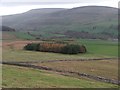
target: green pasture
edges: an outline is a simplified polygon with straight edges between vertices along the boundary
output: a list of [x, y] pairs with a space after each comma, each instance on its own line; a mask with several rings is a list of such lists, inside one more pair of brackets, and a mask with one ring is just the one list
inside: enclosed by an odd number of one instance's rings
[[112, 41], [98, 40], [90, 40], [84, 39], [81, 39], [77, 40], [79, 44], [82, 44], [86, 46], [88, 53], [98, 55], [104, 55], [109, 56], [118, 57], [118, 42], [116, 41]]

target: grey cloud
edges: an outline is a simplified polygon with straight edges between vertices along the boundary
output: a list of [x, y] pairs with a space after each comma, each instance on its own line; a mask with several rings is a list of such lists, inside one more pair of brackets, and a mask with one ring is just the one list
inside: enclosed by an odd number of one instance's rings
[[101, 2], [105, 0], [3, 0], [1, 3], [2, 6], [14, 6], [27, 5], [43, 5], [56, 4], [71, 4], [84, 3], [92, 3]]
[[7, 2], [5, 3], [1, 3], [2, 6], [15, 6], [28, 5], [45, 5], [58, 4], [75, 4], [79, 2]]
[[87, 3], [90, 2], [88, 3], [93, 2], [91, 3], [96, 2], [107, 1], [111, 1], [109, 0], [0, 0], [3, 2], [59, 2], [57, 3], [64, 2], [82, 2], [80, 3], [84, 2], [82, 3]]

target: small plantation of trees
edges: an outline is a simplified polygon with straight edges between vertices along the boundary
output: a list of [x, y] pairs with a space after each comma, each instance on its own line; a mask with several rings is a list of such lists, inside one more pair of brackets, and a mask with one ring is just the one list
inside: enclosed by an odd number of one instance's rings
[[67, 54], [76, 54], [80, 52], [80, 46], [78, 45], [71, 45], [73, 44], [69, 45], [69, 44], [65, 46], [62, 48], [62, 53]]
[[86, 53], [87, 52], [86, 48], [83, 44], [82, 46], [74, 44], [68, 44], [56, 43], [52, 42], [54, 43], [43, 42], [45, 43], [32, 43], [28, 44], [23, 48], [26, 50], [36, 51], [47, 52], [61, 53], [66, 54], [71, 54]]
[[24, 48], [26, 50], [35, 51], [39, 51], [40, 45], [39, 43], [29, 43], [31, 44], [27, 44]]
[[40, 46], [39, 51], [48, 52], [60, 53], [62, 49], [63, 46], [64, 48], [65, 44], [53, 43], [41, 43]]

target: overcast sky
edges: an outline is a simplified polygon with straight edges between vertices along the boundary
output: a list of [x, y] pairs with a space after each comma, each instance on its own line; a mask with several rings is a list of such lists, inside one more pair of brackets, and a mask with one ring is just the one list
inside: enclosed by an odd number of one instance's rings
[[117, 9], [119, 0], [1, 0], [0, 3], [0, 15], [7, 15], [21, 13], [25, 12], [32, 9], [41, 8], [70, 8], [84, 6], [92, 5], [105, 6], [116, 7]]

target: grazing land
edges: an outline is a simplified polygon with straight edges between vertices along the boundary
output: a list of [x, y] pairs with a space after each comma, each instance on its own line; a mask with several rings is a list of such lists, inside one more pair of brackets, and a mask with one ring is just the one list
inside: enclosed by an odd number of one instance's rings
[[96, 40], [85, 40], [81, 39], [83, 40], [78, 40], [76, 41], [80, 44], [84, 44], [85, 45], [87, 49], [87, 53], [83, 54], [71, 55], [67, 55], [55, 53], [41, 52], [29, 51], [23, 50], [23, 48], [27, 43], [36, 42], [42, 42], [40, 41], [15, 41], [7, 42], [3, 42], [3, 61], [33, 61], [50, 60], [71, 60], [82, 59], [86, 58], [84, 59], [93, 58], [117, 58], [118, 56], [118, 44], [119, 43], [110, 41]]
[[43, 61], [47, 60], [45, 61], [52, 60], [69, 60], [84, 59], [95, 58], [99, 58], [103, 57], [103, 58], [107, 56], [103, 56], [99, 55], [101, 56], [97, 55], [99, 56], [90, 54], [81, 55], [83, 54], [73, 55], [67, 55], [55, 53], [41, 52], [32, 51], [18, 50], [3, 50], [3, 61], [14, 61], [19, 62], [23, 61], [21, 62], [34, 61], [32, 62], [37, 61]]
[[[79, 44], [84, 44], [87, 48], [87, 53], [84, 54], [68, 55], [56, 53], [40, 52], [33, 51], [29, 51], [23, 50], [23, 47], [28, 43], [34, 42], [38, 43], [43, 41], [23, 40], [12, 41], [4, 40], [3, 45], [3, 61], [8, 62], [26, 62], [26, 63], [31, 61], [31, 65], [42, 66], [51, 68], [59, 70], [70, 71], [78, 72], [83, 73], [89, 74], [91, 75], [103, 77], [115, 80], [118, 80], [118, 76], [117, 55], [118, 52], [117, 51], [118, 45], [117, 47], [117, 42], [108, 41], [100, 40], [94, 40], [76, 39], [76, 42]], [[75, 75], [70, 76], [72, 75], [63, 76], [65, 75], [57, 72], [44, 70], [39, 70], [26, 68], [15, 66], [7, 65], [3, 65], [3, 87], [47, 87], [57, 87], [74, 88], [78, 87], [79, 88], [83, 88], [108, 87], [117, 87], [117, 85], [98, 81], [96, 80], [85, 78], [77, 78], [77, 76]], [[94, 59], [98, 59], [100, 58], [105, 60], [93, 61], [76, 61], [78, 60], [85, 59], [83, 60]], [[110, 60], [106, 60], [103, 58], [111, 58]], [[46, 62], [48, 61], [57, 61], [55, 62]], [[67, 61], [59, 61], [61, 60], [69, 60]], [[44, 61], [43, 63], [39, 63], [42, 61]], [[32, 63], [33, 62], [38, 62], [36, 63]], [[53, 80], [52, 82], [50, 81]], [[23, 82], [26, 81], [28, 82]]]
[[89, 53], [97, 55], [105, 55], [103, 56], [107, 55], [106, 56], [114, 57], [118, 57], [118, 41], [113, 41], [107, 40], [109, 41], [103, 40], [94, 40], [84, 39], [80, 39], [79, 38], [78, 43], [84, 44], [87, 48], [88, 52]]
[[117, 88], [117, 85], [110, 84], [96, 81], [87, 80], [83, 79], [79, 79], [72, 77], [65, 76], [57, 74], [58, 73], [49, 72], [41, 70], [37, 70], [26, 68], [15, 66], [3, 65], [3, 82], [2, 84], [4, 88], [19, 88], [17, 87], [24, 88], [57, 88], [55, 87], [60, 88], [92, 88], [90, 87], [95, 88]]
[[85, 73], [96, 76], [99, 76], [112, 79], [118, 80], [118, 61], [116, 60], [102, 60], [98, 61], [64, 61], [60, 62], [62, 61], [54, 62], [50, 62], [36, 63], [32, 64], [38, 66], [43, 66], [59, 70], [67, 71], [71, 71]]

